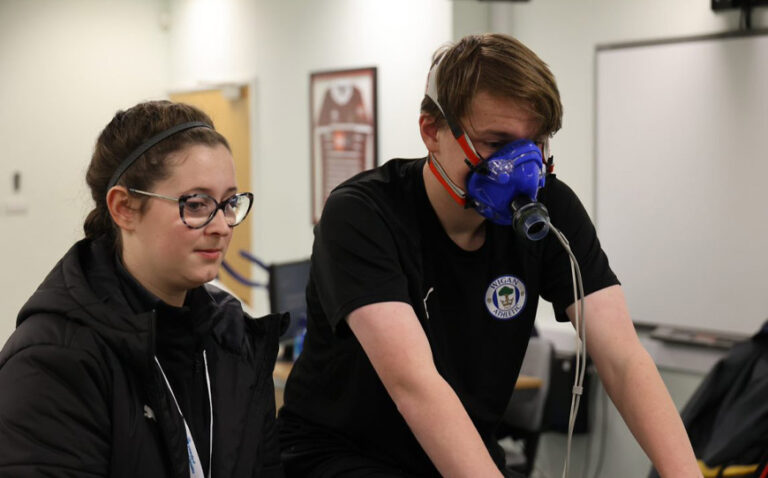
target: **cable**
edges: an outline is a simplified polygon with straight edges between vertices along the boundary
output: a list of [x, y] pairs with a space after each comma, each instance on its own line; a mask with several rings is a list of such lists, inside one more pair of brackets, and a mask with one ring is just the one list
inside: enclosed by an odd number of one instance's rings
[[269, 270], [269, 266], [258, 258], [247, 251], [245, 250], [240, 250], [239, 253], [242, 257], [250, 261], [255, 263], [263, 269], [265, 270]]
[[577, 414], [583, 392], [583, 386], [586, 369], [586, 332], [584, 312], [584, 292], [582, 278], [578, 262], [570, 247], [567, 238], [547, 219], [548, 226], [569, 256], [575, 304], [574, 323], [576, 331], [576, 354], [572, 395], [569, 419], [566, 452], [562, 476], [564, 478], [568, 478], [573, 433]]
[[251, 280], [237, 272], [234, 268], [225, 261], [222, 261], [221, 265], [224, 270], [228, 273], [236, 280], [242, 284], [251, 287], [260, 287], [267, 288], [267, 284], [258, 282], [251, 281]]
[[[582, 278], [578, 262], [570, 247], [566, 237], [548, 221], [548, 225], [569, 256], [572, 278], [574, 286], [574, 297], [576, 305], [574, 323], [577, 332], [576, 341], [576, 363], [574, 373], [574, 382], [571, 407], [569, 419], [566, 455], [562, 478], [567, 478], [570, 465], [570, 458], [572, 443], [572, 437], [581, 397], [583, 390], [583, 384], [587, 366], [586, 343], [586, 322], [584, 314], [584, 292]], [[607, 397], [603, 396], [600, 402], [601, 416], [601, 439], [599, 455], [593, 477], [599, 477], [604, 464], [605, 452], [607, 445]], [[582, 475], [588, 471], [585, 466]]]

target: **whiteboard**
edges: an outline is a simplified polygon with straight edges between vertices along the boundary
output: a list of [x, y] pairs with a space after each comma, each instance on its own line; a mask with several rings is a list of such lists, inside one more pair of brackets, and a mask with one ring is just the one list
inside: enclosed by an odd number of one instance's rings
[[752, 335], [768, 317], [768, 34], [751, 35], [708, 37], [675, 41], [597, 48], [596, 57], [595, 151], [596, 155], [596, 223], [601, 242], [624, 288], [634, 322], [665, 325]]

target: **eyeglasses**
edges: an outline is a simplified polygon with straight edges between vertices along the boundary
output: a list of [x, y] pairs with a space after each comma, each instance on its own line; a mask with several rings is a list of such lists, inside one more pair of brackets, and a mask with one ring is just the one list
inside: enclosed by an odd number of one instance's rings
[[225, 199], [220, 203], [210, 196], [202, 193], [183, 195], [177, 198], [131, 188], [128, 188], [130, 192], [172, 201], [179, 203], [179, 213], [182, 221], [188, 228], [197, 229], [204, 227], [211, 222], [219, 210], [223, 211], [227, 226], [233, 227], [239, 224], [246, 218], [253, 203], [253, 194], [249, 192], [238, 193]]

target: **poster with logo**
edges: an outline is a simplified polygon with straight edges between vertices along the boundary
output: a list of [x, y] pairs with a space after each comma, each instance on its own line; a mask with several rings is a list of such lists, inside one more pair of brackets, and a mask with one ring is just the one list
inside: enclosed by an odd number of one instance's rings
[[376, 91], [376, 67], [310, 73], [311, 160], [312, 182], [312, 223], [318, 223], [325, 202], [332, 190], [341, 183], [358, 173], [377, 166]]

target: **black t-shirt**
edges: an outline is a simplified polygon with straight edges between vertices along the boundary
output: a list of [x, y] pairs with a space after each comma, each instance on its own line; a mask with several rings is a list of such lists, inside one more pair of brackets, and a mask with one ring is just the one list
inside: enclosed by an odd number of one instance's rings
[[[428, 200], [422, 176], [424, 161], [395, 159], [374, 170], [364, 172], [337, 188], [327, 201], [320, 223], [316, 226], [309, 285], [307, 289], [308, 327], [303, 350], [288, 380], [285, 393], [285, 412], [294, 419], [285, 421], [284, 427], [302, 418], [313, 427], [302, 427], [300, 433], [324, 430], [318, 440], [336, 440], [335, 446], [348, 446], [421, 476], [437, 473], [387, 393], [344, 318], [360, 306], [386, 301], [406, 302], [412, 306], [428, 338], [437, 369], [456, 392], [498, 465], [504, 462], [494, 434], [511, 395], [532, 329], [539, 296], [553, 302], [558, 320], [567, 320], [563, 310], [574, 301], [569, 258], [552, 233], [538, 243], [520, 239], [510, 227], [486, 223], [486, 238], [482, 247], [472, 252], [461, 249], [447, 236]], [[617, 283], [586, 212], [571, 189], [551, 175], [539, 197], [549, 210], [552, 223], [565, 234], [579, 262], [586, 294]]]

